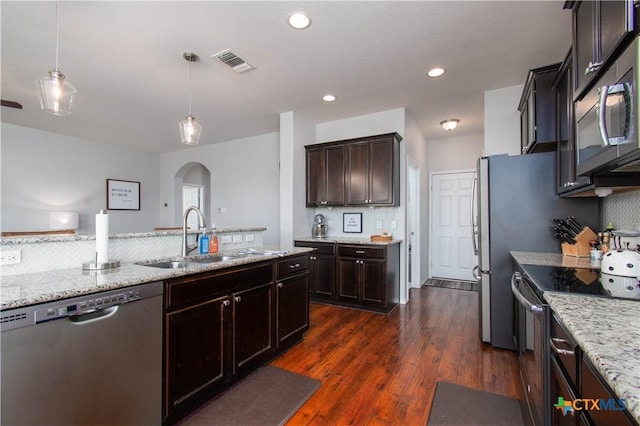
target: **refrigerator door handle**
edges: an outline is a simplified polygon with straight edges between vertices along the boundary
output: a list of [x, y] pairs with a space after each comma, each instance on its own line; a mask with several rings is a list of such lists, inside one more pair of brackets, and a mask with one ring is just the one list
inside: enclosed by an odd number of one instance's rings
[[472, 273], [473, 276], [475, 280], [476, 278], [476, 281], [480, 281], [481, 279], [481, 275], [479, 271], [479, 266], [477, 265], [473, 268]]
[[478, 250], [478, 243], [477, 238], [478, 234], [477, 217], [476, 208], [477, 210], [476, 201], [476, 195], [477, 175], [475, 175], [472, 182], [472, 196], [471, 209], [472, 237], [473, 249], [474, 255], [478, 255], [479, 251]]

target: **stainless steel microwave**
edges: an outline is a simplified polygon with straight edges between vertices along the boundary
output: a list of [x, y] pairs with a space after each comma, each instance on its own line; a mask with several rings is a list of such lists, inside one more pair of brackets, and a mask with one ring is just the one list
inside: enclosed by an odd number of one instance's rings
[[640, 106], [638, 93], [639, 87], [638, 69], [640, 56], [640, 42], [638, 36], [632, 42], [585, 96], [575, 104], [576, 130], [577, 174], [589, 176], [604, 174], [629, 172], [640, 173], [640, 148], [638, 136], [639, 119], [638, 108]]

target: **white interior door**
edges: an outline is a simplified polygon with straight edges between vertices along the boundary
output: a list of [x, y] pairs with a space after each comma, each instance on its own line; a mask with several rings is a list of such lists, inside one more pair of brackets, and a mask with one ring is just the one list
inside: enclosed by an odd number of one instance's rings
[[472, 270], [476, 263], [472, 245], [472, 223], [471, 219], [472, 209], [472, 186], [474, 175], [473, 171], [439, 172], [431, 175], [432, 201], [430, 259], [430, 276], [437, 278], [474, 281]]

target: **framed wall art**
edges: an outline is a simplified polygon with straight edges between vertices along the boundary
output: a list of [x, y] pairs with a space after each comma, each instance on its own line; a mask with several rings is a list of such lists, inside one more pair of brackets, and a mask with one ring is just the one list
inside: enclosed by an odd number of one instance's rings
[[107, 210], [140, 210], [140, 182], [130, 181], [111, 179], [107, 179]]
[[362, 213], [343, 213], [343, 233], [362, 233]]

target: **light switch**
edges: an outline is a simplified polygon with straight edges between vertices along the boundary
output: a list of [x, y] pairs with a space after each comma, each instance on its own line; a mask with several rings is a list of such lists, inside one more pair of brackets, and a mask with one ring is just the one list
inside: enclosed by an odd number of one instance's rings
[[381, 220], [377, 220], [376, 223], [376, 229], [382, 229], [382, 222]]
[[230, 244], [232, 241], [232, 236], [230, 235], [225, 235], [221, 236], [221, 242], [224, 244]]
[[245, 241], [248, 242], [254, 242], [255, 240], [254, 235], [252, 234], [247, 234], [245, 237]]
[[395, 225], [397, 225], [396, 220], [392, 220], [391, 223], [391, 227], [392, 229], [396, 229], [397, 226]]
[[233, 235], [233, 243], [241, 243], [242, 241], [242, 235]]

